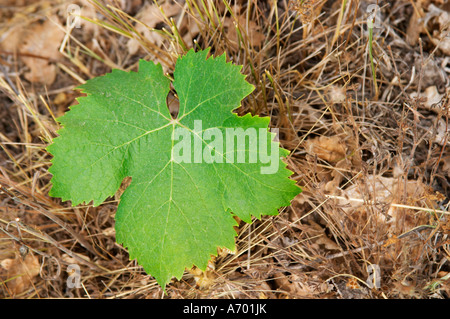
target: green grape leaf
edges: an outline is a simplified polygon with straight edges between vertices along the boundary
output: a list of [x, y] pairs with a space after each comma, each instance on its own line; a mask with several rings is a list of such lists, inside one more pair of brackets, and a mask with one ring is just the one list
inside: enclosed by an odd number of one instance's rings
[[135, 259], [163, 287], [174, 277], [180, 279], [186, 267], [197, 266], [204, 270], [211, 256], [217, 254], [217, 247], [224, 247], [234, 251], [237, 223], [234, 216], [251, 223], [251, 216], [276, 215], [280, 207], [286, 206], [302, 190], [289, 178], [292, 173], [281, 159], [290, 153], [279, 146], [274, 133], [268, 130], [269, 118], [247, 115], [241, 117], [232, 112], [254, 88], [240, 72], [242, 67], [226, 62], [226, 56], [208, 57], [209, 50], [197, 52], [192, 50], [176, 61], [173, 85], [179, 100], [179, 114], [173, 118], [166, 103], [171, 81], [163, 74], [161, 65], [140, 60], [138, 73], [115, 70], [108, 74], [89, 80], [78, 88], [87, 95], [78, 99], [79, 105], [71, 106], [70, 111], [58, 119], [62, 126], [53, 142], [47, 149], [53, 156], [49, 170], [53, 174], [50, 196], [72, 201], [72, 205], [92, 202], [97, 206], [116, 193], [125, 177], [131, 177], [131, 182], [122, 195], [115, 217], [116, 240], [127, 248], [131, 259]]

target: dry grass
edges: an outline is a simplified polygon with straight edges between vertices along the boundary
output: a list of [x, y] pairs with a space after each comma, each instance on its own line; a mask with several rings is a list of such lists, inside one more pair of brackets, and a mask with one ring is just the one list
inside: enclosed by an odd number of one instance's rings
[[[449, 10], [443, 1], [396, 1], [381, 4], [382, 24], [369, 44], [366, 7], [375, 1], [252, 1], [190, 0], [173, 3], [158, 1], [160, 8], [150, 2], [146, 10], [142, 1], [72, 1], [82, 7], [80, 28], [68, 28], [67, 2], [55, 0], [7, 1], [0, 10], [0, 175], [0, 295], [4, 298], [82, 297], [87, 298], [446, 298], [450, 296], [449, 238], [450, 156], [448, 142], [450, 58], [444, 42], [449, 30], [440, 14], [430, 15], [432, 7]], [[173, 71], [175, 59], [192, 47], [199, 49], [210, 47], [213, 54], [227, 53], [228, 59], [243, 66], [243, 72], [256, 89], [237, 112], [272, 116], [271, 126], [280, 129], [280, 144], [292, 152], [286, 161], [304, 192], [277, 216], [239, 225], [235, 254], [221, 252], [205, 273], [195, 269], [187, 270], [182, 280], [171, 282], [165, 296], [154, 280], [141, 269], [115, 241], [114, 217], [119, 195], [99, 207], [81, 206], [73, 207], [47, 195], [50, 188], [49, 156], [45, 148], [59, 129], [55, 118], [63, 114], [75, 100], [74, 87], [113, 68], [136, 69], [139, 58], [160, 62], [169, 74]], [[80, 265], [81, 288], [69, 288], [67, 267], [72, 264]], [[373, 273], [371, 269], [380, 269], [379, 285], [370, 285], [367, 280]], [[55, 34], [49, 37], [45, 21], [52, 23]], [[40, 41], [45, 41], [45, 48], [33, 49]], [[150, 19], [148, 13], [156, 8], [158, 15]], [[16, 38], [25, 39], [25, 44], [13, 43]], [[373, 58], [373, 75], [369, 47]], [[427, 23], [417, 21], [425, 16]]]

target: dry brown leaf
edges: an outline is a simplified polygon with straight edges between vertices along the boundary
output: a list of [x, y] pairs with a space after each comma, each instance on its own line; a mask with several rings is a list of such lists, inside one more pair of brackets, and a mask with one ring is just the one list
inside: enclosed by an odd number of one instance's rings
[[326, 250], [338, 250], [340, 249], [338, 245], [325, 234], [325, 230], [320, 225], [315, 222], [311, 220], [308, 220], [308, 223], [311, 227], [305, 230], [312, 239], [313, 244], [316, 246], [323, 245]]
[[193, 21], [188, 16], [187, 20], [183, 20], [186, 24], [185, 29], [186, 27], [186, 30], [182, 36], [184, 42], [188, 47], [192, 47], [194, 43], [193, 41], [195, 37], [197, 37], [200, 32], [200, 30], [198, 24]]
[[12, 24], [14, 25], [7, 30], [0, 30], [0, 48], [5, 51], [8, 52], [15, 53], [17, 50], [22, 39], [22, 37], [24, 30], [23, 25], [19, 24]]
[[[379, 208], [370, 211], [377, 215], [373, 216], [377, 218], [379, 225], [388, 225], [390, 231], [395, 233], [404, 231], [416, 227], [418, 224], [427, 222], [427, 214], [414, 214], [415, 210], [401, 208], [402, 203], [408, 206], [413, 206], [422, 207], [425, 205], [433, 205], [432, 201], [428, 200], [431, 190], [419, 181], [413, 180], [409, 180], [405, 182], [400, 178], [388, 178], [380, 176], [369, 175], [363, 180], [363, 188], [359, 182], [347, 188], [343, 191], [343, 197], [339, 198], [338, 203], [346, 213], [355, 213], [361, 215], [368, 212], [365, 205], [375, 205]], [[396, 229], [397, 225], [400, 229]]]
[[[32, 29], [32, 25], [30, 25], [34, 19], [30, 19], [30, 16], [33, 16], [38, 9], [40, 0], [2, 0], [0, 3], [0, 19], [2, 27], [0, 25], [0, 48], [8, 52], [13, 53], [17, 52], [22, 42], [27, 30]], [[21, 6], [20, 10], [16, 9]], [[4, 14], [6, 18], [2, 18]]]
[[205, 290], [209, 289], [215, 282], [215, 280], [217, 276], [214, 271], [215, 267], [214, 261], [210, 261], [205, 271], [203, 271], [195, 266], [193, 268], [189, 269], [188, 270], [188, 271], [193, 277], [195, 281], [196, 285], [196, 287], [200, 289]]
[[[78, 0], [80, 10], [79, 15], [94, 21], [97, 19], [97, 11], [89, 0]], [[87, 19], [80, 18], [75, 22], [79, 23], [79, 27], [83, 29], [83, 33], [93, 33], [96, 35], [91, 37], [94, 39], [98, 35], [99, 29], [98, 25], [87, 20]], [[66, 7], [67, 17], [69, 17], [68, 7]], [[78, 13], [77, 11], [73, 13]]]
[[434, 20], [438, 27], [436, 30], [432, 30], [432, 35], [431, 40], [435, 45], [439, 45], [439, 49], [446, 55], [450, 55], [450, 13], [446, 11], [439, 8], [433, 4], [429, 4], [428, 11], [424, 19], [426, 24], [430, 20]]
[[327, 137], [329, 136], [322, 136], [311, 139], [305, 141], [305, 148], [308, 153], [312, 155], [316, 155], [320, 158], [328, 162], [338, 162], [346, 157], [347, 150], [347, 146], [343, 142], [341, 137], [337, 136]]
[[[249, 37], [245, 40], [248, 40], [251, 47], [261, 47], [265, 39], [265, 35], [261, 32], [261, 28], [257, 23], [252, 20], [248, 21], [248, 28], [247, 25], [247, 21], [245, 16], [238, 16], [238, 24], [244, 32], [240, 32], [247, 35]], [[236, 23], [234, 18], [226, 17], [224, 21], [224, 26], [228, 29], [227, 36], [228, 40], [237, 48], [239, 42], [238, 35], [236, 28]]]
[[434, 142], [442, 146], [443, 146], [448, 143], [450, 139], [449, 134], [449, 125], [445, 120], [441, 118], [438, 122], [437, 128], [436, 135], [433, 141]]
[[22, 44], [20, 47], [20, 52], [41, 57], [41, 58], [28, 57], [24, 56], [22, 58], [23, 62], [29, 67], [30, 71], [25, 74], [25, 78], [31, 82], [36, 82], [48, 85], [52, 84], [54, 82], [56, 75], [56, 67], [52, 62], [60, 57], [59, 47], [64, 37], [64, 32], [57, 27], [53, 21], [58, 21], [57, 16], [52, 16], [43, 23], [41, 24], [36, 23], [27, 31]]
[[[446, 11], [441, 9], [429, 1], [416, 1], [416, 5], [413, 14], [410, 18], [406, 34], [406, 41], [409, 45], [414, 46], [416, 45], [421, 34], [427, 32], [432, 33], [431, 40], [435, 45], [439, 45], [439, 49], [446, 55], [450, 55], [450, 38], [449, 34], [450, 30], [450, 14]], [[433, 21], [438, 28], [434, 30], [430, 30], [431, 23], [428, 22]]]
[[302, 276], [295, 274], [287, 275], [282, 272], [277, 272], [274, 276], [274, 283], [278, 291], [287, 293], [287, 295], [282, 297], [289, 298], [299, 298], [312, 298], [320, 292], [320, 288], [319, 285], [315, 285], [303, 275]]
[[315, 243], [318, 245], [324, 245], [324, 248], [327, 250], [339, 250], [339, 246], [333, 241], [330, 239], [324, 234], [317, 239]]
[[[159, 6], [155, 4], [151, 4], [143, 7], [136, 17], [141, 23], [137, 23], [135, 28], [137, 32], [141, 34], [144, 38], [158, 46], [162, 45], [164, 38], [159, 33], [152, 30], [156, 27], [159, 23], [166, 22], [167, 18], [177, 15], [181, 12], [182, 8], [179, 4], [173, 3], [168, 1]], [[135, 39], [130, 39], [127, 44], [128, 50], [130, 54], [136, 54], [141, 47], [139, 41]], [[160, 11], [162, 10], [164, 14]]]
[[443, 162], [443, 166], [442, 168], [444, 172], [446, 175], [446, 176], [450, 177], [450, 155], [445, 156], [442, 160]]
[[414, 46], [416, 45], [419, 39], [420, 35], [423, 31], [423, 25], [420, 21], [420, 14], [423, 14], [423, 9], [419, 6], [416, 12], [416, 10], [414, 10], [412, 15], [410, 18], [407, 29], [406, 34], [406, 41], [409, 45]]
[[363, 182], [368, 188], [363, 188], [357, 183], [345, 189], [344, 196], [350, 199], [354, 199], [356, 201], [348, 200], [341, 200], [340, 204], [346, 207], [351, 207], [355, 208], [363, 205], [359, 200], [365, 199], [369, 201], [373, 201], [388, 202], [392, 200], [393, 188], [394, 183], [396, 183], [396, 180], [392, 178], [386, 178], [381, 176], [377, 176], [369, 175]]
[[406, 296], [410, 298], [415, 298], [419, 297], [418, 291], [413, 283], [407, 282], [401, 282], [398, 281], [394, 282], [394, 290], [397, 294]]
[[41, 0], [1, 0], [0, 3], [1, 6], [8, 7], [23, 7], [27, 5], [30, 5], [39, 1]]
[[222, 248], [218, 247], [218, 256], [212, 256], [209, 262], [205, 271], [202, 270], [195, 266], [187, 270], [193, 277], [196, 283], [196, 287], [203, 290], [206, 290], [213, 286], [216, 280], [217, 276], [215, 272], [216, 266], [216, 259], [219, 257], [223, 257], [229, 254], [234, 254], [236, 253], [226, 248]]
[[16, 295], [30, 288], [33, 282], [35, 277], [39, 274], [40, 266], [38, 258], [31, 253], [28, 253], [24, 259], [19, 255], [16, 256], [15, 259], [4, 259], [0, 264], [7, 272], [7, 283], [6, 283], [8, 290], [12, 295]]
[[424, 92], [419, 94], [416, 92], [411, 93], [410, 96], [412, 99], [419, 98], [424, 99], [424, 101], [423, 106], [427, 109], [437, 112], [441, 111], [441, 102], [445, 94], [440, 94], [438, 91], [436, 86], [428, 86], [424, 91]]
[[331, 180], [327, 182], [323, 188], [323, 191], [328, 194], [335, 194], [339, 192], [340, 192], [339, 186], [342, 181], [344, 177], [344, 175], [342, 172], [348, 169], [354, 168], [359, 166], [352, 165], [352, 162], [346, 159], [342, 159], [344, 160], [339, 161], [334, 165], [334, 169], [330, 171], [332, 172], [330, 173], [331, 177]]
[[295, 293], [297, 289], [296, 288], [291, 282], [285, 274], [281, 272], [274, 273], [274, 277], [273, 281], [278, 291], [286, 292], [290, 295]]

